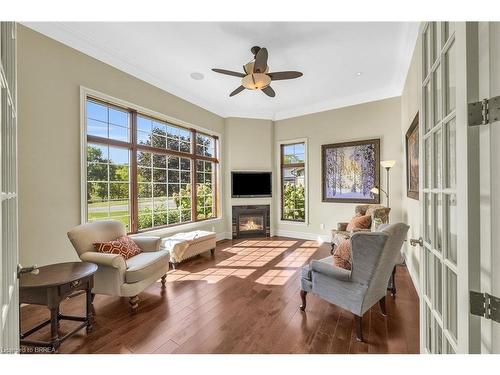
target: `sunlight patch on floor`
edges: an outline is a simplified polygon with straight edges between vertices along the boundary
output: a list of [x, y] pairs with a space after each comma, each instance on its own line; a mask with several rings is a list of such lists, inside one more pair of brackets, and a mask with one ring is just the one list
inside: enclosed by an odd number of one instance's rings
[[289, 254], [282, 260], [277, 264], [276, 263], [275, 267], [295, 267], [297, 268], [302, 266], [307, 263], [310, 258], [317, 250], [317, 248], [309, 247], [311, 248], [304, 248], [300, 247], [295, 250]]
[[233, 245], [233, 247], [286, 247], [288, 248], [293, 246], [298, 242], [296, 241], [285, 241], [265, 240], [246, 240]]
[[202, 271], [196, 272], [192, 272], [181, 270], [175, 270], [167, 272], [167, 283], [173, 282], [184, 281], [205, 281], [210, 284], [216, 283], [230, 276], [234, 276], [243, 279], [247, 277], [257, 270], [255, 269], [242, 269], [226, 268], [222, 269], [216, 268], [209, 268]]
[[262, 267], [280, 255], [288, 249], [287, 247], [265, 248], [267, 247], [261, 248], [237, 248], [231, 247], [222, 251], [235, 253], [235, 255], [216, 264], [218, 266], [245, 267]]
[[[263, 267], [277, 258], [279, 263], [260, 277], [254, 282], [265, 285], [283, 285], [292, 277], [296, 270], [292, 270], [274, 269], [274, 267], [285, 268], [299, 268], [308, 262], [312, 255], [317, 251], [319, 244], [317, 241], [303, 241], [300, 247], [286, 254], [283, 254], [300, 241], [247, 240], [227, 248], [221, 249], [220, 252], [231, 253], [230, 257], [220, 261], [213, 267], [197, 272], [191, 272], [179, 269], [169, 271], [167, 275], [167, 283], [182, 281], [205, 281], [210, 284], [216, 283], [230, 276], [235, 276], [243, 279], [254, 273], [259, 267]], [[279, 260], [280, 255], [284, 258]]]
[[283, 285], [293, 276], [296, 271], [294, 270], [270, 270], [266, 272], [266, 273], [256, 280], [256, 283], [267, 285]]
[[301, 249], [303, 247], [308, 247], [319, 248], [321, 245], [321, 243], [317, 241], [306, 241], [300, 245]]

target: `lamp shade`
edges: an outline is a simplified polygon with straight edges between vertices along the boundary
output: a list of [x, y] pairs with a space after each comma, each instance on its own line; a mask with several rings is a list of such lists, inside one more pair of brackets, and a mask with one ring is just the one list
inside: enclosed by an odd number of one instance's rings
[[385, 161], [381, 161], [380, 163], [382, 167], [390, 169], [391, 168], [396, 164], [396, 161], [394, 160], [387, 160]]

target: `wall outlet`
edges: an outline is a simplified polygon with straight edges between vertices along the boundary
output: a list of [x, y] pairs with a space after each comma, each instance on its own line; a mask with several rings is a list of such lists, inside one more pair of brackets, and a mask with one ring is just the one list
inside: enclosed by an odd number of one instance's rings
[[325, 226], [322, 222], [320, 225], [320, 229], [323, 230], [325, 229]]

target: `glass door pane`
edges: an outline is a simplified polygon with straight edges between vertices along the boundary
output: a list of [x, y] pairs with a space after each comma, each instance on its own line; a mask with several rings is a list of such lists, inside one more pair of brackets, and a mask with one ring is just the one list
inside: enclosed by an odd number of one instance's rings
[[432, 100], [431, 102], [432, 97], [431, 86], [430, 79], [424, 89], [424, 104], [425, 118], [424, 116], [425, 122], [424, 120], [425, 128], [425, 133], [427, 133], [432, 127]]
[[424, 155], [425, 159], [424, 162], [426, 166], [424, 169], [424, 188], [431, 188], [431, 173], [432, 169], [431, 168], [432, 148], [431, 137], [429, 137], [425, 140], [424, 147]]
[[434, 262], [433, 266], [434, 270], [434, 294], [433, 305], [440, 316], [442, 316], [442, 264], [440, 260], [436, 257], [434, 257]]
[[445, 187], [454, 189], [456, 186], [456, 141], [456, 130], [455, 119], [451, 119], [445, 126], [445, 143], [444, 141], [446, 151], [445, 162], [445, 168], [446, 174], [445, 183]]
[[432, 245], [432, 215], [431, 194], [429, 193], [424, 193], [424, 221], [425, 219], [424, 228], [424, 241]]
[[429, 250], [425, 249], [424, 252], [424, 278], [425, 276], [424, 283], [424, 294], [429, 298], [427, 299], [432, 300], [432, 290], [433, 268], [433, 263], [432, 254]]
[[438, 320], [434, 320], [434, 330], [435, 338], [434, 353], [437, 354], [441, 354], [443, 353], [442, 348], [442, 337], [443, 335], [441, 327], [437, 321]]
[[433, 329], [432, 322], [432, 317], [431, 312], [428, 306], [426, 304], [425, 306], [425, 318], [424, 320], [426, 329], [425, 331], [426, 335], [425, 342], [426, 348], [429, 353], [433, 353], [433, 346], [432, 333]]
[[434, 134], [434, 149], [433, 166], [434, 171], [433, 188], [441, 188], [442, 184], [441, 185], [442, 177], [442, 156], [441, 133], [441, 129], [438, 129]]
[[456, 341], [457, 335], [457, 277], [455, 273], [448, 268], [446, 274], [447, 284], [447, 288], [446, 288], [448, 296], [447, 301], [446, 327], [455, 339]]
[[443, 217], [442, 194], [435, 194], [436, 212], [435, 219], [436, 217], [436, 249], [440, 252], [442, 251], [443, 235]]
[[434, 120], [434, 126], [442, 119], [442, 99], [441, 78], [442, 80], [441, 73], [441, 67], [439, 64], [433, 74], [433, 98]]
[[445, 104], [446, 108], [446, 114], [451, 113], [455, 108], [456, 96], [455, 59], [455, 48], [453, 43], [445, 54], [445, 66], [446, 74], [445, 78], [446, 86]]
[[445, 195], [445, 204], [446, 236], [446, 256], [453, 264], [457, 264], [457, 220], [456, 197], [454, 193], [449, 195]]
[[431, 47], [430, 48], [431, 43], [430, 34], [430, 27], [427, 27], [426, 31], [424, 32], [423, 39], [423, 61], [424, 73], [424, 77], [427, 76], [427, 75], [430, 70], [430, 59], [431, 59], [430, 55], [431, 55], [430, 51]]

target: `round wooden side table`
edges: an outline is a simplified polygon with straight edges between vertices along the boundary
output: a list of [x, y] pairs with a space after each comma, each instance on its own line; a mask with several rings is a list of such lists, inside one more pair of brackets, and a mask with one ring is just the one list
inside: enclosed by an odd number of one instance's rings
[[[25, 332], [20, 334], [20, 345], [48, 348], [55, 353], [63, 341], [81, 329], [85, 327], [88, 333], [92, 330], [92, 291], [94, 274], [97, 270], [97, 265], [85, 262], [71, 262], [56, 264], [40, 267], [38, 274], [27, 273], [20, 275], [19, 284], [19, 299], [20, 303], [44, 305], [50, 309], [50, 318]], [[78, 316], [71, 316], [60, 314], [59, 309], [60, 304], [65, 298], [78, 291], [86, 291], [86, 315], [82, 317]], [[25, 340], [26, 338], [49, 323], [51, 327], [51, 336], [50, 341]], [[59, 320], [67, 320], [81, 322], [76, 328], [62, 337], [58, 334]]]

